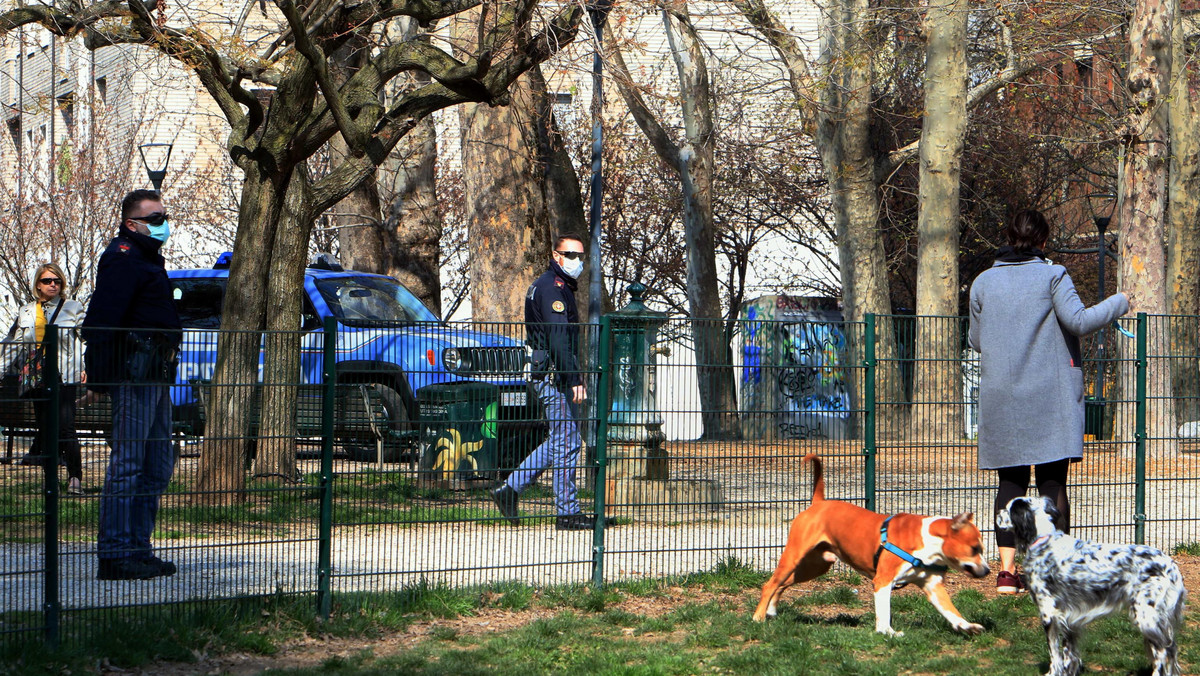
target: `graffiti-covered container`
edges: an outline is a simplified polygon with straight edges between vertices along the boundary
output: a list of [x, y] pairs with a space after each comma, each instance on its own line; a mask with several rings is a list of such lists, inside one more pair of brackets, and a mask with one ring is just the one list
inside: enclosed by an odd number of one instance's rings
[[743, 439], [844, 439], [849, 437], [851, 404], [846, 366], [847, 345], [842, 316], [835, 300], [826, 298], [798, 298], [787, 296], [764, 296], [744, 304], [740, 313], [741, 325], [742, 371], [739, 390]]
[[419, 466], [426, 478], [441, 481], [461, 480], [476, 478], [496, 478], [498, 468], [496, 431], [499, 403], [499, 392], [497, 386], [487, 383], [464, 382], [436, 384], [423, 388], [418, 393], [421, 430], [420, 440], [421, 452]]

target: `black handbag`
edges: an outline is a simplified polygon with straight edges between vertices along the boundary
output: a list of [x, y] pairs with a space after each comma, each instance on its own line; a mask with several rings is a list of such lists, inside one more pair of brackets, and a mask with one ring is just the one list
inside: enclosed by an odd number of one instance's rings
[[[45, 387], [44, 368], [44, 348], [41, 344], [25, 347], [9, 367], [8, 372], [15, 376], [17, 397], [27, 397]], [[46, 326], [51, 328], [66, 301], [60, 299], [59, 303]]]

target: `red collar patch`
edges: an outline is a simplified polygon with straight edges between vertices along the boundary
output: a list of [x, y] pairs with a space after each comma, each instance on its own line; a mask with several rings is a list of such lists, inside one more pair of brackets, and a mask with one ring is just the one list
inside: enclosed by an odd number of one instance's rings
[[128, 244], [123, 243], [118, 245], [119, 251], [122, 253], [127, 253], [131, 248], [129, 244]]
[[561, 279], [559, 278], [555, 278], [555, 285], [558, 287], [563, 287], [565, 286], [565, 282]]

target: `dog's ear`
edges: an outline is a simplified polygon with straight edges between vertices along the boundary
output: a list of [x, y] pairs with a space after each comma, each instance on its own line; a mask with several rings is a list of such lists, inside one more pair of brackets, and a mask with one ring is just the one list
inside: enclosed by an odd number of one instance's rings
[[974, 516], [972, 512], [964, 512], [955, 516], [952, 521], [951, 528], [953, 531], [957, 531], [972, 523]]
[[1048, 497], [1042, 497], [1044, 511], [1049, 517], [1051, 521], [1057, 523], [1060, 516], [1060, 513], [1054, 501]]
[[1009, 510], [1006, 508], [1001, 510], [996, 514], [995, 521], [996, 528], [1000, 530], [1011, 530], [1013, 526]]

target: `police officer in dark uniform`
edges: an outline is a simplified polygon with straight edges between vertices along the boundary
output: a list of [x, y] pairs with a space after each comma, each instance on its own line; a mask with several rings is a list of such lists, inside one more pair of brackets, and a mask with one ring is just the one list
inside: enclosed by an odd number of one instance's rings
[[557, 516], [555, 526], [559, 530], [587, 530], [595, 528], [595, 517], [581, 513], [575, 481], [576, 469], [583, 444], [578, 428], [574, 406], [587, 399], [578, 359], [579, 321], [575, 296], [577, 279], [583, 270], [584, 247], [581, 239], [570, 234], [557, 237], [548, 269], [530, 287], [526, 295], [525, 312], [527, 343], [533, 350], [533, 385], [545, 408], [549, 431], [547, 439], [535, 449], [492, 495], [503, 516], [516, 526], [520, 524], [517, 505], [519, 493], [535, 481], [541, 472], [551, 468]]
[[97, 578], [104, 580], [144, 579], [175, 574], [177, 566], [156, 556], [150, 542], [161, 497], [172, 476], [175, 460], [171, 439], [172, 416], [169, 384], [174, 383], [181, 326], [161, 251], [171, 232], [158, 192], [136, 189], [122, 200], [120, 229], [99, 260], [95, 287], [81, 332], [86, 344], [85, 360], [89, 389], [111, 395], [113, 422], [110, 459], [100, 504]]

